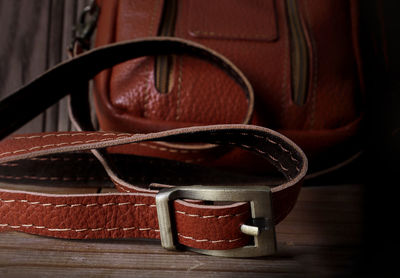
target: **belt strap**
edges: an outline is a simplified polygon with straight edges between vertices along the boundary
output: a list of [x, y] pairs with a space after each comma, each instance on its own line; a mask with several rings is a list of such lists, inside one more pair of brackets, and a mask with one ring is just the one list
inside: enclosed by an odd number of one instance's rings
[[[105, 238], [161, 238], [164, 247], [172, 248], [181, 245], [203, 250], [235, 250], [227, 253], [220, 252], [215, 255], [242, 256], [267, 255], [274, 251], [273, 227], [287, 215], [295, 204], [302, 180], [307, 170], [307, 159], [299, 147], [282, 135], [266, 128], [248, 125], [214, 125], [209, 126], [185, 128], [147, 134], [132, 134], [113, 132], [99, 132], [87, 131], [17, 135], [0, 142], [0, 163], [8, 162], [53, 154], [93, 150], [116, 187], [122, 193], [65, 195], [45, 194], [0, 189], [0, 231], [14, 230], [53, 237], [78, 239]], [[126, 144], [135, 144], [149, 141], [177, 142], [192, 143], [198, 142], [228, 146], [237, 146], [256, 153], [268, 160], [284, 176], [286, 181], [272, 188], [255, 186], [186, 187], [178, 191], [171, 185], [150, 184], [146, 187], [135, 186], [120, 178], [107, 159], [105, 148]], [[151, 39], [121, 43], [88, 52], [49, 71], [45, 74], [0, 103], [0, 134], [4, 137], [35, 115], [74, 89], [74, 84], [81, 84], [101, 70], [124, 60], [145, 55], [187, 53], [208, 59], [225, 69], [243, 88], [249, 99], [249, 111], [252, 110], [252, 90], [246, 78], [226, 59], [199, 45], [176, 39]], [[228, 204], [209, 205], [188, 199], [202, 199], [214, 201], [233, 201]], [[264, 247], [263, 234], [272, 235]], [[38, 107], [31, 104], [42, 101]], [[256, 246], [257, 251], [252, 251], [251, 246]]]

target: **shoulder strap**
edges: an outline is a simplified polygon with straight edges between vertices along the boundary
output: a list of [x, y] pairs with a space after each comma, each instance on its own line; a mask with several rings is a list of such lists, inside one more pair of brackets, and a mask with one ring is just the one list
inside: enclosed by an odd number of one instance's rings
[[[243, 229], [243, 225], [253, 218], [257, 218], [259, 206], [254, 204], [258, 190], [270, 192], [270, 201], [264, 198], [260, 201], [270, 208], [266, 210], [270, 216], [269, 222], [263, 222], [263, 228], [273, 232], [273, 224], [277, 224], [288, 214], [295, 204], [302, 180], [307, 172], [307, 160], [301, 149], [289, 139], [278, 133], [267, 128], [243, 125], [217, 125], [185, 128], [147, 134], [135, 134], [87, 131], [32, 134], [11, 137], [0, 142], [0, 163], [10, 162], [53, 154], [92, 150], [121, 194], [52, 195], [0, 189], [0, 231], [15, 230], [42, 235], [66, 238], [117, 238], [136, 237], [161, 238], [165, 244], [165, 238], [172, 234], [171, 226], [165, 224], [166, 219], [175, 219], [174, 240], [180, 244], [195, 248], [215, 250], [239, 248], [248, 245], [252, 241], [250, 235], [258, 237], [260, 232], [257, 227]], [[285, 181], [270, 189], [244, 185], [239, 188], [223, 187], [181, 189], [186, 192], [182, 199], [171, 202], [173, 217], [168, 214], [156, 200], [160, 194], [159, 189], [173, 187], [174, 185], [150, 184], [146, 186], [131, 184], [117, 175], [105, 156], [105, 148], [126, 144], [135, 144], [154, 140], [168, 142], [201, 142], [220, 145], [237, 146], [260, 155], [271, 163], [285, 177]], [[250, 119], [254, 100], [252, 88], [247, 80], [235, 66], [222, 56], [202, 46], [175, 38], [149, 38], [147, 39], [125, 42], [93, 50], [53, 68], [0, 103], [0, 137], [5, 137], [45, 109], [89, 80], [102, 70], [129, 59], [147, 55], [187, 54], [207, 59], [223, 69], [241, 85], [247, 97], [249, 106], [246, 118]], [[208, 206], [183, 199], [198, 198], [215, 195], [199, 194], [205, 190], [234, 202], [228, 205]], [[178, 193], [170, 191], [167, 196], [176, 198]], [[271, 251], [267, 250], [256, 254], [263, 255]]]
[[79, 87], [91, 80], [94, 76], [103, 70], [128, 60], [144, 56], [176, 54], [186, 54], [208, 60], [221, 68], [237, 82], [241, 85], [248, 101], [248, 109], [244, 122], [247, 123], [252, 115], [254, 102], [254, 94], [251, 86], [247, 79], [235, 65], [221, 55], [210, 49], [195, 43], [176, 38], [166, 38], [154, 37], [123, 42], [94, 49], [86, 52], [70, 60], [56, 66], [0, 102], [0, 139], [5, 137], [29, 121], [65, 96], [72, 93]]

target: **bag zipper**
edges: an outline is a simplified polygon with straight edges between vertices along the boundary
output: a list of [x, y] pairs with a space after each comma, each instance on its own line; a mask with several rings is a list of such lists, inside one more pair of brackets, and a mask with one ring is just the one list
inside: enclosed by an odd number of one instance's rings
[[[168, 93], [169, 89], [169, 84], [170, 76], [173, 66], [174, 61], [173, 56], [169, 55], [156, 56], [154, 69], [155, 74], [155, 86], [158, 91], [163, 94]], [[177, 0], [165, 0], [164, 4], [162, 17], [158, 32], [158, 36], [174, 36], [176, 14], [177, 10]]]
[[[291, 66], [292, 100], [298, 105], [304, 105], [306, 101], [309, 81], [309, 50], [308, 48], [303, 25], [300, 18], [297, 2], [297, 0], [286, 0], [287, 12], [291, 42]], [[174, 60], [172, 55], [162, 55], [155, 58], [155, 88], [161, 93], [168, 93], [170, 76], [173, 66]], [[158, 36], [172, 36], [174, 35], [177, 6], [177, 0], [165, 0], [163, 10], [162, 18], [158, 32]]]
[[309, 83], [309, 50], [307, 44], [304, 27], [301, 21], [298, 7], [297, 0], [286, 0], [287, 12], [289, 27], [291, 46], [291, 86], [293, 102], [300, 106], [305, 104], [307, 98], [307, 94]]

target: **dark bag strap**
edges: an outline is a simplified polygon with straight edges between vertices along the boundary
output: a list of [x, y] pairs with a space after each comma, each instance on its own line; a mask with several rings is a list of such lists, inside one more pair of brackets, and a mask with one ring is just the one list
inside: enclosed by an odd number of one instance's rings
[[[307, 172], [307, 159], [299, 147], [286, 137], [266, 128], [248, 125], [215, 125], [209, 126], [184, 128], [147, 134], [130, 134], [114, 132], [98, 132], [88, 131], [30, 134], [8, 138], [0, 142], [0, 164], [54, 154], [92, 150], [121, 194], [52, 195], [0, 189], [0, 231], [15, 230], [49, 236], [68, 238], [106, 238], [137, 237], [160, 238], [164, 247], [174, 248], [177, 243], [196, 248], [214, 250], [228, 249], [227, 253], [217, 255], [236, 256], [257, 256], [269, 254], [275, 249], [273, 225], [279, 222], [288, 214], [295, 204], [302, 180]], [[121, 178], [111, 166], [104, 151], [106, 147], [145, 142], [155, 140], [169, 142], [197, 142], [240, 147], [258, 154], [265, 158], [283, 174], [285, 181], [272, 188], [248, 186], [233, 187], [227, 186], [173, 188], [173, 185], [149, 185], [144, 187], [133, 185]], [[249, 109], [246, 118], [250, 118], [253, 109], [254, 97], [250, 84], [241, 72], [230, 62], [220, 55], [200, 45], [174, 38], [149, 38], [116, 44], [92, 50], [69, 61], [60, 64], [7, 98], [0, 103], [0, 137], [4, 138], [63, 97], [80, 88], [102, 70], [129, 59], [150, 55], [189, 54], [208, 60], [225, 70], [243, 89], [247, 97]], [[226, 206], [206, 206], [185, 200], [192, 199], [220, 200], [235, 202]], [[229, 252], [233, 248], [239, 248], [251, 243], [250, 235], [255, 237], [256, 246]], [[242, 224], [255, 218], [265, 219], [254, 226]], [[174, 209], [171, 216], [169, 207], [173, 204]], [[176, 227], [172, 228], [172, 218], [176, 221]], [[260, 229], [268, 231], [261, 233]]]
[[248, 110], [245, 117], [248, 121], [252, 114], [254, 102], [254, 96], [252, 88], [245, 76], [227, 59], [210, 49], [194, 43], [180, 39], [174, 38], [156, 38], [142, 39], [119, 43], [94, 49], [56, 66], [0, 102], [0, 139], [5, 137], [25, 124], [65, 96], [74, 92], [77, 87], [88, 82], [97, 74], [103, 70], [128, 60], [144, 56], [164, 55], [173, 54], [186, 54], [208, 60], [224, 70], [237, 82], [239, 83], [247, 97], [248, 103]]

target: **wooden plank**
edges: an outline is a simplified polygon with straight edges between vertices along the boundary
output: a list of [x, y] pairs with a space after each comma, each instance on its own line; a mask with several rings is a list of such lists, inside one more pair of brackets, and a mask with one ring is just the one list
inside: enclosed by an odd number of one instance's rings
[[[79, 12], [77, 7], [79, 1], [73, 0], [75, 1], [62, 1], [58, 4], [63, 6], [64, 10], [62, 31], [61, 54], [61, 60], [65, 60], [69, 59], [68, 54], [68, 49], [70, 44], [71, 44], [73, 28], [77, 21], [77, 16]], [[58, 116], [57, 131], [64, 131], [72, 129], [68, 114], [67, 102], [67, 98], [63, 98], [58, 105]]]
[[[63, 6], [63, 19], [61, 28], [62, 30], [61, 43], [58, 48], [61, 49], [59, 61], [61, 61], [69, 59], [68, 54], [68, 49], [71, 43], [74, 26], [78, 20], [80, 14], [84, 8], [88, 4], [90, 0], [74, 0], [70, 1], [58, 0], [54, 0], [56, 6]], [[57, 116], [58, 120], [56, 130], [61, 131], [72, 130], [72, 126], [68, 114], [68, 105], [67, 96], [58, 103], [58, 112]]]
[[[76, 21], [78, 12], [89, 1], [85, 0], [71, 0], [67, 1], [59, 0], [22, 0], [14, 1], [0, 0], [0, 30], [2, 34], [0, 41], [0, 58], [2, 62], [0, 66], [0, 98], [4, 98], [12, 92], [41, 74], [47, 69], [55, 65], [61, 61], [67, 59], [67, 49], [71, 40], [73, 25]], [[70, 130], [71, 126], [68, 116], [66, 103], [65, 99], [50, 108], [39, 116], [20, 129], [15, 133], [22, 133], [63, 130]], [[92, 193], [97, 192], [97, 188], [70, 188], [38, 186], [17, 186], [11, 185], [2, 185], [2, 188], [13, 189], [19, 189], [38, 192], [57, 193]]]
[[[0, 66], [0, 98], [2, 99], [20, 87], [41, 74], [47, 69], [68, 58], [67, 52], [72, 36], [72, 30], [78, 14], [89, 1], [85, 0], [71, 0], [67, 1], [59, 0], [22, 0], [14, 1], [0, 0], [0, 30], [2, 34], [0, 41], [0, 58], [2, 62]], [[71, 124], [68, 117], [67, 100], [64, 98], [15, 133], [22, 133], [63, 130], [71, 130]]]
[[[33, 1], [27, 0], [14, 1], [0, 0], [0, 31], [2, 35], [0, 39], [0, 57], [1, 61], [0, 68], [0, 97], [3, 98], [21, 86], [34, 78], [44, 72], [47, 67], [47, 42], [50, 0]], [[32, 120], [27, 127], [21, 128], [18, 133], [28, 132], [32, 130], [41, 131], [43, 128], [43, 116], [41, 115]]]
[[[64, 13], [64, 7], [65, 9], [64, 1], [57, 0], [53, 0], [50, 2], [49, 13], [48, 31], [47, 42], [47, 63], [46, 67], [50, 68], [58, 63], [62, 60], [62, 56], [63, 47], [62, 45], [64, 16], [70, 16]], [[60, 102], [47, 109], [44, 113], [44, 131], [57, 131], [58, 129]], [[73, 4], [73, 0], [72, 2], [65, 1], [68, 3]]]
[[[165, 270], [185, 271], [196, 268], [196, 271], [231, 272], [241, 273], [249, 271], [263, 273], [295, 273], [301, 271], [301, 267], [299, 263], [282, 258], [274, 258], [272, 263], [266, 263], [262, 260], [252, 259], [242, 260], [237, 265], [237, 259], [227, 258], [219, 258], [217, 264], [214, 257], [183, 252], [168, 254], [159, 254], [145, 253], [140, 254], [130, 253], [130, 256], [119, 252], [81, 252], [78, 257], [76, 252], [64, 251], [63, 252], [43, 250], [31, 250], [28, 252], [20, 252], [20, 250], [3, 248], [0, 251], [0, 260], [3, 261], [7, 258], [13, 258], [11, 262], [9, 259], [8, 266], [31, 265], [43, 265], [56, 266], [65, 261], [64, 266], [72, 268], [78, 267], [97, 268], [97, 267], [121, 269], [137, 269], [148, 270], [152, 269]], [[58, 257], [59, 261], [55, 264], [53, 259], [54, 255]], [[109, 260], [111, 256], [114, 260]]]
[[[251, 277], [257, 277], [264, 278], [266, 277], [264, 273], [255, 273], [250, 270], [244, 273], [215, 271], [197, 271], [196, 268], [183, 271], [154, 269], [149, 270], [102, 268], [102, 267], [86, 269], [88, 268], [73, 268], [67, 270], [61, 267], [48, 266], [45, 273], [42, 272], [42, 268], [38, 268], [33, 266], [23, 266], [25, 267], [11, 268], [4, 271], [0, 270], [0, 275], [5, 274], [9, 277], [33, 278], [38, 277], [42, 278], [65, 277], [75, 277], [79, 278], [96, 277], [122, 278], [127, 277], [152, 277], [156, 278], [163, 277], [198, 277], [200, 276], [206, 278], [211, 277], [215, 278], [244, 277], [242, 278]], [[274, 278], [289, 277], [305, 277], [304, 274], [298, 274], [294, 273], [290, 274], [273, 273], [269, 273], [268, 277]]]

